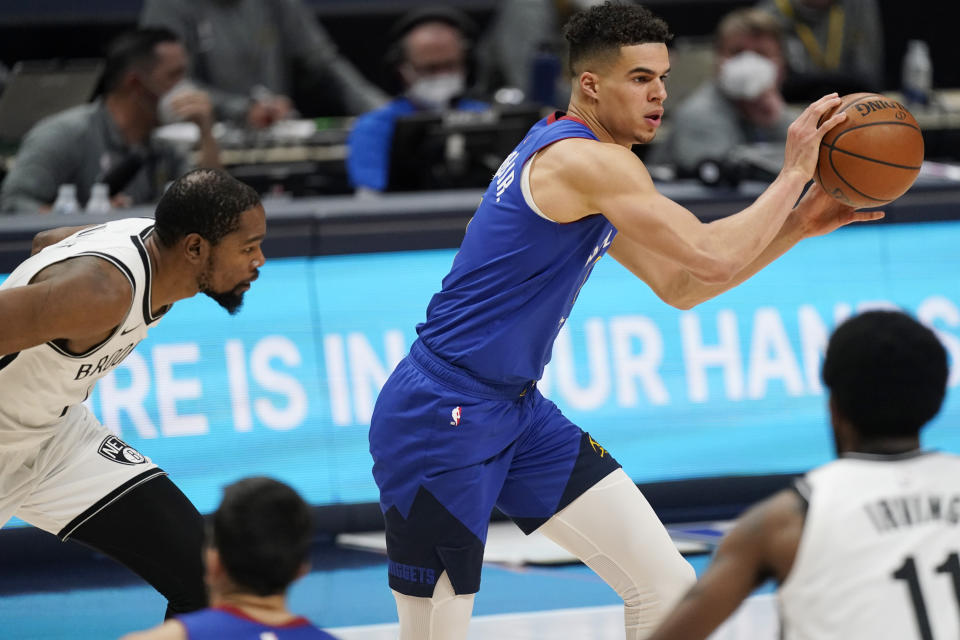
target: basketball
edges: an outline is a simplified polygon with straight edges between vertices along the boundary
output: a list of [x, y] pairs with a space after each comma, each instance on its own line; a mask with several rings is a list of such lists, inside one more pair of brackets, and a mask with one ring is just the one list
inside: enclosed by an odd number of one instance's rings
[[840, 105], [825, 114], [819, 122], [825, 121], [838, 110], [846, 112], [848, 118], [829, 131], [821, 141], [818, 162], [814, 178], [823, 189], [839, 201], [857, 208], [873, 207], [890, 202], [905, 193], [914, 182], [919, 172], [924, 155], [924, 143], [920, 128], [912, 115], [901, 103], [879, 94], [871, 93], [855, 93], [843, 97]]

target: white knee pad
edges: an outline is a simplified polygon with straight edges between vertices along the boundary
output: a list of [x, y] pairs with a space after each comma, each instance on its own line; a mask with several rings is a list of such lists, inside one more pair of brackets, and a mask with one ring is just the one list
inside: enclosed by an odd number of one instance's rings
[[550, 519], [538, 530], [584, 561], [624, 599], [626, 636], [628, 640], [640, 640], [648, 635], [694, 583], [696, 578], [693, 568], [680, 554], [649, 504], [632, 481], [621, 469], [610, 474]]
[[447, 573], [443, 572], [435, 585], [434, 592], [431, 598], [405, 595], [392, 590], [396, 602], [400, 626], [399, 640], [466, 640], [475, 594], [456, 595]]

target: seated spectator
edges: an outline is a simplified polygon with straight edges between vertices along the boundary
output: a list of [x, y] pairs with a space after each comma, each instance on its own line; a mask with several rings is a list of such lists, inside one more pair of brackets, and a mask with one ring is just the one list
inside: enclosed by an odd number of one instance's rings
[[877, 0], [762, 0], [758, 6], [771, 14], [781, 23], [785, 37], [785, 57], [788, 71], [783, 90], [788, 102], [808, 102], [834, 91], [844, 94], [862, 91], [878, 91], [883, 89], [884, 52], [883, 31]]
[[111, 200], [114, 207], [153, 202], [159, 198], [165, 185], [191, 169], [188, 158], [173, 145], [152, 138], [152, 132], [165, 120], [195, 122], [200, 130], [200, 167], [219, 168], [219, 150], [212, 133], [213, 116], [210, 98], [205, 92], [182, 85], [188, 62], [184, 48], [173, 33], [165, 29], [152, 28], [133, 31], [120, 36], [109, 46], [102, 83], [103, 97], [91, 103], [77, 106], [41, 120], [28, 132], [19, 148], [12, 168], [0, 188], [0, 211], [49, 211], [61, 184], [74, 184], [80, 204], [86, 201], [95, 182], [110, 185]]
[[681, 175], [694, 173], [703, 161], [722, 163], [731, 151], [741, 145], [762, 142], [784, 142], [792, 119], [780, 91], [785, 69], [781, 45], [781, 32], [778, 23], [768, 14], [757, 9], [746, 8], [734, 11], [722, 18], [715, 35], [716, 72], [714, 77], [696, 90], [669, 115], [670, 128], [666, 140], [652, 148], [648, 161], [653, 164], [669, 164], [675, 166]]
[[141, 25], [161, 25], [171, 29], [183, 39], [191, 60], [190, 77], [204, 85], [211, 93], [218, 119], [244, 122], [253, 127], [264, 127], [291, 114], [295, 108], [305, 115], [338, 115], [329, 113], [313, 113], [310, 105], [294, 104], [291, 98], [297, 77], [323, 87], [323, 94], [341, 102], [330, 107], [346, 114], [359, 114], [382, 105], [388, 98], [380, 90], [364, 78], [348, 60], [341, 56], [331, 38], [300, 0], [145, 0], [140, 18]]
[[175, 617], [152, 629], [124, 636], [123, 640], [199, 640], [253, 638], [267, 639], [336, 640], [333, 636], [315, 627], [307, 620], [287, 610], [286, 594], [291, 584], [308, 571], [312, 529], [309, 507], [295, 491], [284, 483], [264, 477], [245, 478], [225, 488], [222, 502], [208, 523], [206, 546], [204, 551], [205, 577], [210, 594], [211, 608]]
[[473, 27], [466, 16], [451, 8], [437, 7], [414, 10], [402, 17], [391, 30], [392, 43], [388, 61], [397, 71], [405, 88], [404, 93], [384, 106], [358, 117], [349, 136], [347, 168], [350, 181], [355, 188], [380, 191], [387, 188], [392, 137], [396, 118], [419, 111], [434, 111], [457, 110], [480, 111], [490, 108], [488, 104], [464, 97], [468, 72], [469, 37]]

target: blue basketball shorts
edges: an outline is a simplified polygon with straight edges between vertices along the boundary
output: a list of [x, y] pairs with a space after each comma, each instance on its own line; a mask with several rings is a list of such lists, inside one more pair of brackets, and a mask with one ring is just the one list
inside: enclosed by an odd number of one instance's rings
[[528, 534], [596, 483], [620, 466], [604, 448], [562, 415], [558, 408], [531, 385], [496, 385], [481, 381], [436, 356], [418, 340], [390, 377], [379, 395], [371, 420], [370, 449], [374, 461], [373, 474], [380, 491], [380, 505], [385, 517], [390, 588], [406, 595], [431, 597], [435, 582], [446, 570], [457, 595], [478, 592], [483, 552], [489, 520], [495, 505]]

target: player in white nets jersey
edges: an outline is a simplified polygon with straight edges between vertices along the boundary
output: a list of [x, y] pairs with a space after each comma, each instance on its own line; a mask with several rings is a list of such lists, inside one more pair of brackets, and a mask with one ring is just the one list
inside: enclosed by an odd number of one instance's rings
[[94, 226], [54, 230], [38, 235], [39, 245], [49, 244], [16, 268], [0, 289], [0, 527], [14, 516], [61, 538], [78, 541], [115, 558], [150, 582], [168, 601], [167, 616], [203, 608], [206, 604], [201, 558], [203, 517], [157, 465], [102, 426], [83, 403], [96, 381], [114, 369], [133, 349], [175, 301], [204, 292], [234, 314], [264, 261], [260, 246], [265, 233], [265, 215], [257, 193], [220, 170], [199, 169], [183, 176], [172, 184], [158, 204], [154, 218], [125, 219]]
[[823, 380], [830, 393], [829, 406], [838, 459], [807, 473], [793, 488], [781, 492], [747, 511], [722, 541], [708, 570], [649, 640], [685, 640], [705, 638], [762, 582], [770, 577], [780, 583], [778, 594], [783, 640], [955, 640], [960, 637], [960, 456], [920, 449], [919, 431], [941, 408], [949, 370], [945, 350], [933, 332], [904, 313], [873, 310], [844, 322], [831, 337], [823, 365]]

